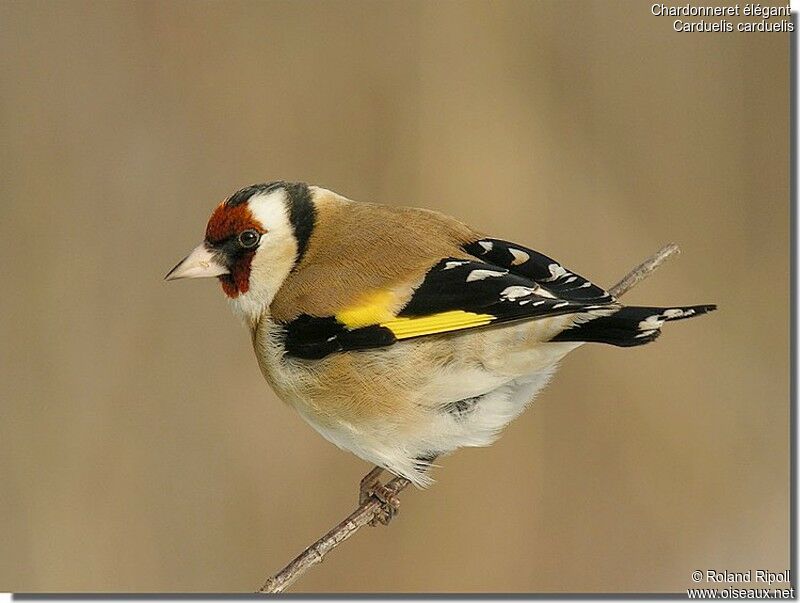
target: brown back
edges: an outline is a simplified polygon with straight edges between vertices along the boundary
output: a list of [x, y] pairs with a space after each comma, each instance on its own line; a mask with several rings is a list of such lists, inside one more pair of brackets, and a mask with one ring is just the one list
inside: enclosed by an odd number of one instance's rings
[[452, 218], [441, 213], [415, 208], [386, 206], [352, 201], [324, 189], [314, 189], [317, 219], [306, 254], [297, 269], [287, 278], [271, 305], [271, 316], [280, 322], [291, 320], [301, 314], [328, 316], [356, 303], [371, 293], [394, 287], [409, 287], [420, 281], [429, 268], [445, 257], [466, 258], [460, 245], [481, 238], [481, 234]]

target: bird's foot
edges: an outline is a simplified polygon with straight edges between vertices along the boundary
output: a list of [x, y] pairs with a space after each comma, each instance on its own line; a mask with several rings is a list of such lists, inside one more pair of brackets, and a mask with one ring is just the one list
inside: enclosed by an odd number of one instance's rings
[[372, 494], [372, 490], [376, 485], [380, 485], [379, 477], [384, 472], [383, 468], [379, 466], [376, 466], [366, 474], [361, 480], [359, 490], [359, 505], [361, 505], [371, 498]]
[[359, 505], [363, 504], [371, 499], [375, 499], [381, 503], [379, 510], [370, 522], [370, 526], [383, 525], [388, 525], [390, 522], [399, 511], [400, 502], [395, 491], [380, 482], [379, 477], [384, 469], [376, 465], [361, 481], [359, 491]]

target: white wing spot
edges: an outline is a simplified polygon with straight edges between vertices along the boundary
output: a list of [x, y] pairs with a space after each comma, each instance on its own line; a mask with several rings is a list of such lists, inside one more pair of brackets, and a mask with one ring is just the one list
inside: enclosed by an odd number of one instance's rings
[[568, 284], [573, 282], [577, 280], [577, 278], [576, 276], [572, 276], [565, 281], [565, 284]]
[[534, 289], [532, 288], [521, 286], [509, 286], [500, 293], [501, 298], [507, 301], [515, 301], [520, 298], [527, 297], [533, 294]]
[[547, 266], [551, 274], [551, 277], [547, 279], [548, 281], [557, 279], [566, 275], [569, 274], [561, 265], [554, 263]]
[[514, 259], [513, 258], [512, 265], [514, 266], [522, 264], [526, 262], [530, 259], [530, 255], [524, 251], [514, 248], [509, 247], [508, 250], [512, 255]]
[[592, 283], [588, 281], [586, 281], [579, 287], [582, 288], [587, 288], [592, 286]]
[[469, 263], [465, 260], [461, 260], [463, 261], [449, 261], [445, 263], [445, 268], [444, 266], [443, 270], [447, 270]]
[[659, 328], [664, 324], [664, 320], [662, 319], [660, 314], [656, 314], [650, 316], [643, 320], [638, 323], [638, 329], [644, 331], [651, 330], [655, 330]]
[[491, 251], [493, 248], [493, 242], [489, 241], [479, 241], [478, 244], [487, 252]]
[[553, 309], [555, 309], [569, 305], [569, 302], [565, 301], [553, 305]]
[[695, 309], [689, 309], [685, 310], [679, 309], [668, 309], [663, 312], [663, 317], [668, 320], [673, 319], [682, 318], [690, 316], [695, 313]]
[[544, 299], [539, 301], [533, 302], [532, 306], [538, 306], [545, 303]]
[[467, 277], [465, 282], [471, 282], [476, 281], [483, 280], [490, 277], [500, 277], [505, 275], [506, 271], [499, 272], [497, 271], [480, 269], [476, 269], [471, 271]]

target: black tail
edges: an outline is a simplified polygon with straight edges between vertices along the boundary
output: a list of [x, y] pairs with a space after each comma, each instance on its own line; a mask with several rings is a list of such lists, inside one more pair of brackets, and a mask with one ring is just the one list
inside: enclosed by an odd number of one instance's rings
[[668, 308], [646, 307], [623, 307], [612, 315], [595, 318], [577, 325], [562, 332], [551, 340], [555, 342], [591, 342], [604, 343], [624, 347], [646, 344], [656, 339], [661, 333], [660, 329], [664, 322], [694, 317], [715, 310], [717, 305], [699, 305], [695, 306]]

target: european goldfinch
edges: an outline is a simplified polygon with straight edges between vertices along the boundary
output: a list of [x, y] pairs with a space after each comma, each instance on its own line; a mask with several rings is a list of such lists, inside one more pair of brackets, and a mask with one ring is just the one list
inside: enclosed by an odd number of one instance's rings
[[544, 255], [517, 244], [486, 236], [452, 218], [433, 211], [355, 202], [326, 189], [301, 183], [273, 182], [243, 188], [218, 205], [208, 222], [204, 241], [166, 275], [166, 279], [218, 277], [233, 310], [249, 329], [261, 372], [277, 394], [329, 441], [422, 487], [432, 481], [427, 471], [433, 458], [464, 446], [488, 446], [549, 381], [562, 357], [587, 341], [634, 347], [654, 341], [666, 321], [688, 318], [716, 309], [713, 305], [662, 308], [622, 306], [608, 292]]

